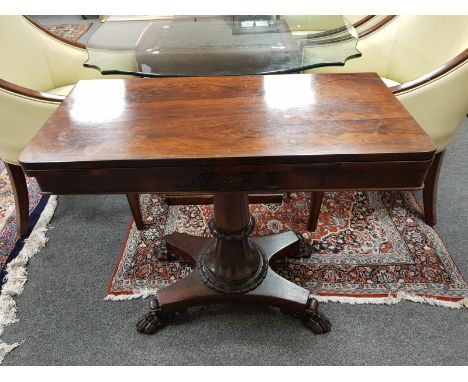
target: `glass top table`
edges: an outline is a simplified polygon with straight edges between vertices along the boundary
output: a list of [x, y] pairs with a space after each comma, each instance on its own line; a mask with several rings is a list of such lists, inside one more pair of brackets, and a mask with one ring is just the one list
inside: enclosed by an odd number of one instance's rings
[[263, 15], [245, 16], [144, 16], [108, 17], [87, 42], [88, 59], [84, 65], [98, 70], [103, 74], [126, 74], [149, 77], [274, 74], [279, 73], [291, 73], [322, 66], [343, 65], [349, 59], [362, 56], [356, 48], [358, 35], [353, 26], [344, 16], [291, 16]]

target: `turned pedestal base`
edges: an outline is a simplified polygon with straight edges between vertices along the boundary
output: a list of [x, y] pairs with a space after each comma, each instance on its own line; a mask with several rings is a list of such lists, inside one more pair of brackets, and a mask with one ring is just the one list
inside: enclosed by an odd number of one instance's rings
[[297, 257], [301, 249], [299, 237], [292, 232], [257, 238], [249, 237], [254, 227], [254, 222], [248, 211], [248, 199], [245, 193], [221, 193], [214, 196], [214, 217], [209, 226], [214, 238], [196, 237], [178, 233], [173, 233], [165, 238], [168, 251], [192, 264], [195, 269], [189, 276], [160, 291], [157, 297], [150, 302], [150, 311], [137, 325], [137, 330], [142, 333], [152, 334], [169, 322], [173, 315], [190, 307], [216, 303], [247, 303], [260, 304], [278, 307], [285, 313], [291, 314], [301, 319], [305, 325], [317, 334], [329, 332], [331, 328], [330, 321], [318, 311], [318, 301], [311, 296], [309, 291], [292, 283], [275, 273], [270, 266], [272, 262], [286, 256]]

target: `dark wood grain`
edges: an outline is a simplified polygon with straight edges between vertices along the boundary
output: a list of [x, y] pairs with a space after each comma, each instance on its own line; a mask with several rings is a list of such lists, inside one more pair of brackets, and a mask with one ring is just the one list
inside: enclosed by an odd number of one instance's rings
[[448, 73], [464, 65], [468, 62], [468, 49], [466, 49], [444, 64], [430, 72], [414, 80], [403, 83], [399, 85], [394, 86], [390, 88], [395, 95], [401, 94], [418, 88], [442, 77]]
[[28, 175], [36, 177], [43, 192], [66, 194], [91, 194], [135, 192], [139, 193], [158, 192], [164, 193], [175, 192], [197, 192], [204, 193], [238, 191], [245, 191], [251, 193], [269, 193], [283, 191], [303, 191], [318, 190], [325, 191], [342, 190], [417, 189], [422, 188], [426, 174], [432, 162], [432, 158], [424, 161], [336, 162], [327, 163], [254, 165], [208, 166], [193, 166], [182, 164], [178, 167], [134, 167], [95, 169], [80, 168], [37, 170], [26, 170]]
[[14, 196], [16, 217], [17, 232], [17, 236], [22, 237], [26, 236], [29, 232], [29, 201], [28, 190], [24, 173], [20, 166], [4, 162], [9, 176]]
[[[312, 45], [319, 45], [334, 44], [347, 41], [354, 39], [352, 35], [348, 33], [340, 36], [338, 32], [344, 31], [348, 28], [342, 27], [337, 29], [321, 33], [313, 34], [309, 36], [312, 38], [309, 44]], [[358, 37], [363, 38], [368, 36], [376, 32], [385, 26], [393, 20], [397, 16], [387, 16], [378, 22], [363, 30], [358, 32]], [[361, 20], [365, 20], [358, 25], [354, 24], [352, 25], [356, 28], [361, 25], [373, 18], [373, 16], [369, 16]], [[325, 39], [314, 41], [313, 39], [318, 37], [326, 37]], [[334, 35], [338, 34], [337, 36]]]
[[135, 193], [127, 193], [126, 195], [135, 223], [136, 227], [140, 230], [144, 229], [145, 227], [142, 217], [140, 205], [140, 201], [139, 194]]
[[377, 23], [366, 29], [360, 32], [359, 33], [359, 38], [369, 37], [368, 36], [376, 32], [389, 23], [394, 20], [397, 16], [393, 15], [389, 15]]
[[374, 15], [368, 15], [359, 20], [354, 23], [353, 22], [353, 27], [356, 28], [360, 27], [361, 26], [371, 20], [375, 17], [377, 17]]
[[423, 195], [424, 211], [424, 218], [427, 225], [434, 226], [437, 224], [437, 218], [436, 211], [437, 197], [438, 181], [443, 160], [445, 153], [445, 149], [444, 151], [437, 153], [433, 163], [429, 170], [424, 183]]
[[41, 101], [57, 102], [62, 102], [65, 98], [65, 96], [42, 92], [37, 91], [20, 86], [9, 82], [2, 79], [0, 79], [0, 89], [22, 96], [35, 99]]
[[78, 168], [95, 168], [202, 165], [237, 165], [275, 163], [304, 163], [356, 161], [360, 162], [393, 160], [430, 160], [434, 154], [434, 144], [375, 74], [333, 74], [231, 77], [178, 78], [92, 81], [80, 81], [68, 97], [22, 153], [20, 160], [26, 170]]
[[[199, 277], [196, 270], [188, 277], [167, 288], [162, 290], [158, 293], [159, 301], [163, 310], [172, 311], [197, 305], [226, 302], [264, 304], [275, 306], [302, 313], [306, 308], [309, 295], [308, 291], [284, 279], [269, 268], [263, 283], [256, 289], [246, 293], [233, 293], [229, 294], [217, 293], [208, 287]], [[262, 249], [268, 259], [275, 261], [293, 252], [298, 242], [297, 236], [290, 232], [286, 232], [281, 234], [265, 237], [249, 239], [249, 242]], [[199, 248], [187, 248], [182, 257], [186, 259], [192, 257], [197, 258], [199, 254]], [[166, 238], [173, 246], [173, 241], [182, 241], [185, 235], [173, 234]], [[231, 260], [226, 252], [224, 260], [228, 262], [231, 267], [245, 267], [245, 265]], [[200, 243], [207, 238], [197, 238]], [[222, 243], [231, 245], [236, 243]], [[194, 264], [195, 260], [189, 261]]]
[[312, 192], [311, 195], [310, 200], [309, 217], [307, 225], [307, 230], [312, 232], [316, 230], [320, 213], [321, 207], [322, 202], [324, 193], [319, 191], [315, 192]]

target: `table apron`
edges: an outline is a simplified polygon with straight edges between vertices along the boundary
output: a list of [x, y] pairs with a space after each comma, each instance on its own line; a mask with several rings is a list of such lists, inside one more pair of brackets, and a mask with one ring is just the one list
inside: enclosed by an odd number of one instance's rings
[[64, 194], [79, 194], [173, 192], [243, 192], [268, 193], [274, 191], [351, 190], [418, 189], [423, 187], [424, 181], [432, 160], [420, 161], [353, 162], [259, 165], [169, 167], [152, 167], [85, 169], [76, 168], [70, 169], [24, 170], [28, 176], [36, 177], [42, 191], [47, 193]]

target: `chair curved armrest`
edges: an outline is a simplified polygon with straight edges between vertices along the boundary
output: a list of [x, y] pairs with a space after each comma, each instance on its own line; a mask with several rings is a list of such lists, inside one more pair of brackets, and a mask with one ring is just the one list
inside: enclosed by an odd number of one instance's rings
[[468, 49], [466, 49], [455, 57], [443, 65], [424, 75], [414, 80], [406, 82], [396, 86], [391, 87], [392, 92], [396, 95], [402, 94], [425, 85], [443, 76], [461, 65], [465, 64], [468, 60]]
[[[336, 28], [322, 32], [319, 32], [313, 33], [313, 37], [316, 38], [320, 37], [321, 38], [330, 36], [331, 37], [347, 30], [347, 26], [342, 26], [337, 28]], [[355, 29], [359, 29], [358, 28], [374, 19], [377, 16], [373, 15], [369, 15], [365, 17], [352, 24]], [[349, 36], [342, 36], [339, 41], [345, 41], [351, 39], [352, 37], [348, 35]]]
[[[436, 144], [438, 152], [444, 150], [452, 141], [468, 111], [468, 60], [464, 51], [465, 60], [456, 65], [447, 65], [446, 71], [441, 70], [444, 66], [435, 71], [437, 75], [432, 76], [430, 80], [428, 75], [422, 77], [427, 80], [421, 79], [414, 81], [414, 84], [419, 83], [419, 86], [413, 86], [407, 85], [408, 90], [394, 93], [398, 99], [416, 120], [425, 131], [429, 134]], [[405, 82], [403, 85], [410, 84]]]
[[65, 96], [48, 93], [41, 92], [26, 88], [9, 82], [4, 80], [0, 79], [0, 89], [2, 89], [15, 94], [21, 96], [33, 99], [40, 101], [57, 102], [58, 103], [62, 102], [65, 98]]
[[[375, 22], [379, 18], [376, 16], [369, 16], [355, 23], [353, 25], [357, 32], [359, 39], [363, 39], [380, 30], [394, 20], [398, 16], [392, 15], [383, 18], [379, 21]], [[345, 36], [339, 38], [330, 40], [329, 42], [340, 42], [347, 41], [353, 38], [349, 35]], [[366, 24], [371, 24], [371, 26], [366, 27]], [[360, 31], [361, 27], [366, 29], [361, 30]]]
[[52, 32], [28, 16], [22, 16], [26, 19], [38, 29], [50, 36], [52, 38], [68, 45], [75, 47], [75, 48], [86, 49], [85, 45], [77, 41], [72, 41], [64, 38], [59, 35]]
[[[392, 15], [383, 17], [374, 15], [369, 15], [357, 21], [352, 24], [356, 31], [359, 38], [360, 39], [364, 38], [378, 31], [394, 20], [398, 16]], [[347, 29], [346, 25], [341, 27], [319, 33], [315, 32], [313, 34], [314, 39], [318, 38], [322, 38], [322, 43], [335, 43], [348, 41], [354, 38], [350, 34], [339, 35]]]
[[348, 61], [345, 66], [323, 67], [305, 71], [307, 73], [341, 73], [376, 72], [382, 77], [388, 77], [389, 58], [393, 41], [393, 37], [397, 30], [399, 17], [395, 16], [386, 16], [382, 18], [374, 17], [378, 20], [376, 24], [371, 20], [367, 23], [372, 23], [360, 32], [359, 36], [364, 35], [364, 38], [359, 38], [357, 42], [356, 48], [363, 56]]
[[368, 15], [353, 23], [353, 26], [356, 28], [360, 27], [364, 24], [368, 22], [376, 17], [376, 15]]
[[[359, 35], [358, 35], [360, 39], [364, 38], [376, 32], [398, 17], [395, 15], [390, 15], [383, 18], [383, 19], [369, 27], [369, 28], [363, 30], [359, 32]], [[370, 20], [376, 16], [373, 16], [372, 18], [365, 21], [366, 23]], [[358, 25], [354, 24], [355, 29]]]

